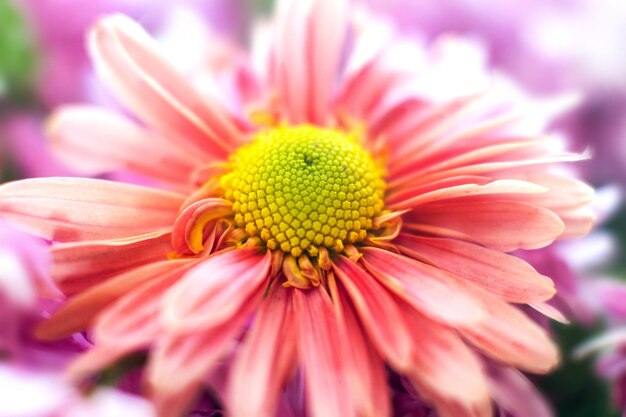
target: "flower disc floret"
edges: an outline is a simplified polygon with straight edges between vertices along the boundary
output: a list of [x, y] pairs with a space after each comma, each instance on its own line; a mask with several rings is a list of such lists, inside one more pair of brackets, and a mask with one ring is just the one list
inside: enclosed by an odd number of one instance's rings
[[249, 237], [258, 237], [272, 250], [281, 250], [297, 257], [305, 252], [316, 257], [321, 246], [341, 253], [346, 244], [359, 242], [365, 238], [374, 218], [382, 212], [385, 186], [381, 169], [368, 152], [360, 145], [356, 134], [333, 129], [323, 129], [307, 125], [293, 127], [277, 127], [258, 133], [249, 144], [242, 147], [231, 157], [232, 170], [222, 178], [226, 199], [232, 201], [236, 227], [243, 229]]

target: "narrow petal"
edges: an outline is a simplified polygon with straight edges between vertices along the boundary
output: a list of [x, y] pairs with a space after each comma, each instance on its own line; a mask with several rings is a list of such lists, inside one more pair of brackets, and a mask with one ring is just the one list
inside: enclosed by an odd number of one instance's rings
[[68, 371], [71, 376], [77, 379], [83, 378], [101, 370], [128, 354], [148, 347], [156, 341], [161, 331], [160, 324], [158, 318], [161, 306], [161, 299], [174, 282], [181, 278], [179, 274], [174, 273], [170, 274], [165, 273], [159, 277], [155, 277], [129, 293], [125, 294], [112, 305], [105, 309], [98, 317], [94, 325], [94, 348], [82, 355], [73, 363]]
[[73, 241], [115, 239], [129, 237], [171, 228], [184, 197], [178, 194], [155, 189], [101, 180], [70, 178], [45, 178], [43, 179], [30, 179], [13, 182], [0, 186], [0, 213], [6, 218], [21, 224], [33, 233], [49, 239], [64, 242]]
[[[554, 241], [564, 230], [564, 225], [561, 219], [551, 211], [546, 209], [519, 202], [495, 200], [491, 201], [468, 202], [464, 204], [449, 202], [422, 206], [419, 211], [412, 212], [408, 217], [407, 223], [413, 223], [426, 226], [449, 230], [443, 237], [453, 237], [466, 236], [468, 240], [476, 242], [493, 249], [507, 252], [519, 249], [536, 249], [546, 246]], [[418, 226], [415, 230], [421, 230], [429, 231]]]
[[[432, 401], [437, 409], [442, 415], [459, 416], [491, 416], [491, 411], [488, 386], [481, 364], [476, 356], [453, 330], [436, 323], [416, 313], [409, 308], [405, 308], [406, 321], [410, 324], [414, 337], [413, 366], [407, 371], [407, 375], [422, 395], [428, 400]], [[450, 408], [458, 409], [458, 414], [449, 414], [444, 411]]]
[[[218, 322], [214, 321], [212, 328], [205, 324], [196, 330], [183, 333], [173, 333], [166, 328], [150, 358], [147, 370], [147, 380], [149, 396], [157, 408], [160, 417], [168, 417], [174, 415], [182, 415], [191, 404], [202, 383], [218, 365], [218, 360], [225, 356], [232, 348], [232, 343], [240, 334], [246, 322], [261, 302], [262, 289], [258, 288], [256, 293], [247, 299], [245, 303], [241, 304], [236, 293], [230, 300], [236, 303], [241, 307], [237, 310], [229, 309], [231, 315]], [[216, 311], [219, 315], [224, 316], [223, 312]]]
[[424, 193], [420, 193], [420, 187], [413, 193], [403, 193], [402, 198], [388, 204], [388, 208], [392, 210], [399, 210], [409, 208], [414, 208], [424, 204], [450, 199], [455, 199], [474, 196], [488, 196], [494, 194], [501, 198], [506, 198], [509, 194], [514, 195], [519, 194], [525, 197], [529, 195], [541, 193], [546, 193], [549, 189], [530, 182], [518, 180], [497, 180], [484, 185], [476, 184], [464, 184], [435, 190]]
[[520, 417], [551, 417], [554, 415], [548, 403], [538, 390], [536, 386], [518, 370], [511, 368], [494, 366], [489, 375], [489, 383], [493, 398], [498, 404], [502, 408], [513, 415]]
[[56, 112], [49, 122], [48, 131], [52, 141], [52, 150], [59, 159], [83, 175], [93, 176], [108, 172], [127, 171], [172, 185], [189, 184], [192, 172], [202, 162], [195, 153], [184, 151], [173, 142], [169, 142], [139, 126], [129, 120], [110, 111], [95, 107], [83, 106], [67, 106]]
[[389, 388], [386, 383], [385, 366], [382, 358], [372, 347], [370, 342], [366, 338], [364, 328], [359, 322], [357, 315], [349, 301], [346, 293], [337, 288], [331, 289], [332, 298], [342, 328], [344, 344], [339, 352], [345, 357], [341, 360], [346, 366], [346, 374], [349, 387], [352, 393], [352, 401], [356, 408], [356, 412], [359, 417], [385, 417], [391, 415], [390, 398]]
[[347, 8], [345, 0], [322, 0], [318, 1], [304, 0], [300, 1], [284, 0], [278, 4], [278, 17], [276, 37], [276, 48], [274, 56], [275, 81], [279, 96], [287, 110], [289, 119], [294, 123], [311, 122], [325, 125], [328, 121], [330, 102], [337, 75], [346, 29]]
[[398, 307], [398, 302], [369, 274], [351, 261], [344, 257], [339, 256], [333, 266], [338, 278], [349, 295], [368, 335], [380, 354], [398, 370], [405, 370], [411, 363], [411, 350], [413, 339]]
[[243, 135], [224, 108], [207, 96], [201, 97], [184, 78], [165, 59], [158, 50], [158, 46], [140, 26], [125, 16], [116, 15], [101, 20], [91, 31], [89, 37], [89, 49], [99, 75], [112, 89], [120, 100], [144, 122], [154, 128], [166, 138], [183, 143], [203, 152], [208, 158], [223, 159], [243, 141]]
[[188, 272], [184, 279], [169, 292], [164, 301], [164, 309], [162, 315], [165, 327], [174, 332], [195, 332], [203, 328], [214, 328], [226, 323], [231, 316], [243, 308], [246, 303], [262, 289], [263, 285], [267, 283], [267, 277], [271, 262], [271, 256], [270, 251], [264, 254], [255, 249], [236, 249], [220, 252], [212, 255]]
[[502, 362], [530, 372], [539, 373], [545, 373], [551, 370], [558, 362], [559, 356], [558, 350], [546, 332], [519, 310], [498, 298], [477, 289], [476, 296], [481, 297], [489, 313], [487, 319], [482, 322], [472, 326], [463, 326], [460, 330], [463, 336], [489, 356]]
[[323, 288], [319, 287], [309, 291], [295, 291], [295, 304], [298, 314], [299, 354], [303, 369], [308, 411], [312, 417], [347, 417], [354, 416], [355, 412], [347, 377], [346, 369], [347, 365], [342, 359], [340, 349], [344, 342], [341, 338], [342, 334], [330, 298]]
[[262, 304], [252, 327], [238, 351], [230, 372], [228, 409], [231, 417], [245, 417], [249, 416], [268, 417], [275, 417], [280, 392], [287, 379], [294, 373], [296, 364], [297, 331], [295, 325], [295, 314], [291, 299], [292, 290], [286, 289], [279, 285], [274, 285], [269, 294]]
[[167, 232], [156, 232], [124, 239], [70, 243], [54, 245], [51, 250], [53, 261], [51, 274], [59, 287], [67, 295], [76, 294], [112, 276], [137, 267], [153, 262], [165, 260], [171, 251], [171, 234]]
[[553, 296], [555, 292], [554, 285], [551, 279], [538, 273], [530, 264], [514, 256], [473, 244], [454, 239], [433, 238], [401, 234], [393, 243], [397, 245], [402, 253], [420, 260], [426, 260], [436, 266], [462, 279], [466, 279], [486, 290], [510, 302], [527, 303], [547, 300]]
[[391, 291], [409, 303], [423, 314], [435, 320], [445, 323], [476, 323], [484, 318], [484, 307], [469, 293], [461, 282], [440, 269], [430, 266], [407, 257], [376, 248], [363, 248], [363, 264], [370, 273]]
[[180, 261], [165, 261], [149, 264], [132, 270], [114, 277], [98, 285], [94, 286], [68, 301], [37, 329], [37, 337], [46, 340], [58, 339], [69, 336], [76, 332], [86, 330], [96, 315], [128, 293], [153, 280], [169, 279], [176, 279], [195, 261], [182, 260]]

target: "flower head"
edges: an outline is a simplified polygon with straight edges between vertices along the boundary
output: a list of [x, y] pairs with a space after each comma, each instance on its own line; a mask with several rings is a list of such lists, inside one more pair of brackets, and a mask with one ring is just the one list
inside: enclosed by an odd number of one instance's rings
[[[584, 208], [592, 196], [589, 187], [563, 174], [556, 165], [582, 157], [558, 150], [556, 141], [523, 126], [509, 104], [491, 91], [453, 95], [442, 82], [449, 73], [434, 74], [428, 58], [420, 64], [394, 61], [400, 51], [384, 42], [374, 50], [361, 43], [380, 27], [349, 19], [345, 1], [280, 2], [272, 47], [267, 52], [259, 77], [238, 80], [239, 107], [229, 111], [216, 94], [204, 97], [161, 57], [153, 41], [132, 21], [119, 15], [102, 20], [91, 32], [88, 45], [100, 75], [139, 123], [94, 107], [68, 107], [57, 112], [49, 126], [59, 156], [85, 170], [131, 170], [151, 181], [151, 187], [88, 179], [59, 178], [16, 182], [0, 187], [0, 213], [59, 243], [52, 247], [55, 280], [71, 300], [38, 330], [42, 338], [55, 338], [92, 328], [95, 346], [70, 368], [75, 377], [93, 374], [134, 352], [148, 351], [146, 388], [162, 416], [180, 415], [207, 382], [226, 359], [229, 377], [222, 393], [231, 416], [272, 415], [286, 402], [281, 387], [303, 381], [308, 411], [312, 416], [390, 415], [385, 365], [405, 376], [441, 416], [491, 416], [490, 393], [480, 354], [526, 371], [547, 372], [558, 362], [558, 352], [545, 332], [511, 303], [529, 304], [542, 311], [554, 291], [552, 281], [507, 251], [544, 247], [558, 238], [586, 234], [592, 221]], [[351, 29], [355, 42], [346, 43]]]

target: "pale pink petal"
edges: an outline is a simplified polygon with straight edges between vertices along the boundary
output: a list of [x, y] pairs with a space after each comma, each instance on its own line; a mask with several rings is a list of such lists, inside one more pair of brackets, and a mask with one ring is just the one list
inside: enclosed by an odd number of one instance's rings
[[328, 122], [331, 99], [340, 61], [346, 29], [347, 8], [345, 0], [321, 0], [317, 1], [307, 0], [284, 0], [279, 3], [276, 37], [276, 48], [274, 55], [275, 82], [279, 98], [286, 109], [289, 120], [294, 123], [311, 122], [324, 125]]
[[364, 265], [368, 271], [386, 287], [425, 315], [440, 322], [453, 324], [470, 323], [476, 323], [483, 319], [485, 314], [484, 308], [464, 287], [463, 283], [438, 268], [416, 261], [411, 258], [376, 248], [362, 248]]
[[179, 188], [188, 186], [192, 172], [203, 162], [195, 153], [184, 151], [173, 142], [169, 142], [139, 126], [127, 119], [112, 112], [95, 107], [81, 106], [67, 106], [56, 112], [49, 122], [48, 131], [52, 141], [52, 150], [62, 161], [83, 175], [92, 176], [107, 172], [124, 171], [132, 172]]
[[489, 356], [502, 362], [530, 372], [543, 373], [550, 371], [558, 363], [559, 357], [558, 350], [544, 329], [530, 319], [521, 311], [496, 297], [477, 289], [476, 296], [481, 297], [489, 313], [488, 319], [473, 326], [462, 326], [460, 330], [463, 336]]
[[40, 325], [37, 330], [37, 336], [42, 339], [57, 339], [65, 337], [79, 331], [86, 330], [96, 315], [125, 295], [146, 283], [154, 280], [158, 281], [163, 280], [177, 279], [196, 260], [180, 260], [178, 261], [166, 261], [148, 264], [116, 276], [100, 284], [90, 288], [71, 299], [53, 314], [51, 318]]
[[148, 368], [148, 379], [150, 395], [161, 416], [177, 415], [182, 413], [188, 406], [200, 384], [215, 369], [218, 360], [228, 352], [234, 339], [238, 336], [251, 313], [257, 309], [265, 289], [262, 285], [267, 279], [271, 257], [268, 251], [265, 255], [254, 249], [235, 249], [214, 254], [186, 274], [180, 282], [169, 291], [161, 301], [160, 315], [164, 332], [151, 356]]
[[323, 288], [319, 287], [313, 290], [305, 291], [296, 290], [294, 296], [296, 309], [298, 313], [299, 354], [302, 365], [304, 377], [308, 411], [312, 417], [346, 417], [355, 416], [355, 405], [352, 401], [351, 392], [348, 382], [346, 369], [350, 366], [342, 360], [341, 347], [345, 342], [342, 338], [342, 333], [330, 298]]
[[291, 300], [292, 290], [284, 288], [280, 285], [274, 285], [267, 297], [261, 305], [252, 327], [238, 351], [230, 372], [228, 410], [231, 417], [245, 417], [249, 416], [268, 417], [275, 417], [278, 400], [283, 386], [289, 377], [295, 372], [296, 360], [297, 334], [295, 326], [295, 311]]
[[516, 417], [553, 417], [554, 415], [547, 401], [540, 393], [535, 385], [525, 377], [522, 373], [515, 369], [502, 367], [495, 367], [489, 374], [489, 384], [493, 399], [497, 402], [499, 406]]
[[594, 194], [594, 190], [586, 184], [576, 179], [545, 173], [536, 173], [532, 174], [527, 174], [518, 178], [546, 187], [549, 191], [543, 194], [530, 197], [529, 202], [554, 210], [567, 210], [579, 208], [588, 204], [593, 200]]
[[171, 234], [167, 232], [157, 232], [123, 239], [69, 243], [54, 245], [51, 250], [53, 261], [51, 274], [57, 284], [66, 295], [71, 295], [82, 291], [116, 274], [153, 262], [165, 260], [171, 251]]
[[565, 225], [565, 229], [560, 237], [561, 238], [573, 238], [585, 236], [590, 232], [594, 224], [596, 218], [596, 214], [591, 207], [583, 207], [578, 209], [564, 211], [558, 210], [557, 213]]
[[553, 296], [555, 292], [554, 285], [551, 279], [540, 274], [528, 263], [514, 256], [506, 254], [474, 244], [454, 239], [445, 239], [416, 236], [402, 234], [392, 242], [397, 245], [401, 252], [416, 259], [426, 261], [462, 279], [468, 280], [480, 287], [510, 302], [527, 303], [546, 300]]
[[411, 363], [412, 337], [397, 306], [397, 302], [372, 276], [348, 259], [341, 256], [334, 261], [334, 270], [353, 303], [362, 323], [371, 341], [382, 356], [398, 370], [407, 369]]
[[208, 159], [223, 159], [243, 141], [243, 134], [224, 109], [215, 101], [208, 97], [201, 97], [187, 81], [166, 60], [159, 51], [156, 42], [151, 39], [140, 26], [125, 16], [117, 15], [102, 19], [89, 34], [89, 49], [101, 78], [109, 85], [123, 103], [148, 125], [154, 128], [166, 138], [178, 143], [183, 143], [203, 152]]
[[435, 139], [440, 139], [450, 128], [459, 126], [462, 119], [466, 117], [466, 113], [472, 109], [480, 95], [471, 95], [454, 99], [440, 105], [431, 105], [425, 108], [420, 101], [399, 102], [398, 106], [404, 106], [409, 103], [413, 104], [401, 112], [401, 118], [393, 119], [385, 118], [374, 124], [373, 131], [379, 134], [383, 134], [388, 138], [391, 149], [392, 166], [394, 171], [400, 161], [410, 161], [414, 158], [419, 159], [421, 153], [414, 151], [436, 143]]
[[563, 222], [553, 211], [519, 202], [495, 200], [493, 201], [466, 202], [465, 204], [449, 202], [432, 204], [421, 206], [419, 210], [409, 214], [407, 223], [415, 224], [414, 230], [436, 231], [432, 228], [439, 228], [438, 232], [444, 237], [454, 237], [465, 236], [467, 240], [475, 242], [496, 250], [507, 252], [519, 249], [535, 249], [550, 245], [565, 229]]
[[427, 193], [441, 189], [446, 188], [469, 184], [485, 185], [493, 181], [493, 179], [487, 176], [469, 175], [465, 176], [452, 177], [415, 186], [408, 187], [399, 187], [388, 191], [386, 197], [386, 202], [391, 203], [404, 200], [416, 195]]
[[128, 354], [148, 347], [158, 340], [161, 328], [158, 318], [161, 307], [161, 299], [174, 282], [181, 278], [179, 273], [166, 273], [158, 277], [155, 277], [132, 291], [124, 295], [100, 314], [93, 326], [95, 344], [93, 348], [77, 358], [68, 371], [71, 376], [77, 379], [83, 378], [101, 370]]
[[195, 332], [205, 328], [215, 328], [227, 322], [229, 318], [244, 307], [251, 297], [255, 297], [267, 282], [271, 259], [270, 251], [264, 254], [256, 249], [244, 249], [226, 250], [212, 255], [186, 274], [185, 278], [170, 291], [163, 301], [163, 309], [162, 316], [165, 327], [170, 331], [178, 333]]
[[147, 371], [147, 379], [149, 396], [156, 406], [161, 417], [168, 417], [174, 415], [182, 415], [189, 406], [202, 383], [218, 365], [218, 360], [227, 355], [251, 314], [257, 309], [261, 299], [262, 293], [259, 289], [254, 297], [249, 297], [239, 310], [233, 311], [230, 317], [213, 327], [205, 326], [195, 332], [187, 333], [175, 333], [167, 332], [159, 338], [157, 345], [151, 355]]
[[424, 204], [450, 199], [455, 199], [474, 196], [487, 196], [495, 194], [502, 199], [507, 198], [509, 194], [514, 195], [519, 194], [525, 198], [529, 195], [545, 193], [549, 189], [533, 183], [525, 181], [510, 179], [512, 180], [497, 180], [484, 185], [476, 184], [465, 184], [442, 188], [423, 193], [419, 187], [412, 193], [402, 192], [402, 199], [396, 198], [396, 202], [388, 201], [387, 208], [394, 210], [400, 210], [408, 208], [414, 208]]
[[[442, 410], [454, 404], [461, 410], [478, 410], [476, 415], [485, 416], [491, 416], [491, 411], [488, 388], [481, 364], [476, 356], [453, 330], [432, 321], [418, 314], [414, 310], [405, 307], [405, 317], [411, 328], [414, 339], [413, 366], [405, 372], [426, 400], [433, 401], [438, 411]], [[466, 415], [459, 412], [459, 416]]]
[[115, 239], [135, 236], [160, 230], [170, 230], [185, 196], [170, 192], [102, 180], [70, 178], [45, 178], [43, 179], [31, 179], [8, 183], [0, 186], [0, 212], [5, 218], [21, 224], [30, 231], [45, 238], [58, 241], [73, 241]]
[[[542, 146], [541, 142], [523, 141], [518, 143], [507, 143], [479, 149], [475, 152], [467, 155], [462, 155], [457, 159], [448, 159], [446, 155], [438, 155], [439, 159], [444, 161], [440, 164], [430, 165], [423, 160], [417, 160], [410, 166], [408, 165], [402, 168], [402, 172], [390, 175], [388, 186], [393, 189], [409, 184], [414, 185], [426, 184], [448, 178], [471, 175], [490, 176], [505, 176], [514, 177], [525, 170], [532, 168], [552, 165], [563, 162], [572, 162], [584, 160], [588, 158], [579, 154], [563, 153], [557, 153], [544, 156], [518, 155], [515, 148], [527, 147], [527, 151], [540, 152]], [[509, 156], [509, 160], [493, 160], [479, 161], [483, 158], [488, 154], [500, 150], [509, 152], [499, 156]], [[468, 160], [470, 158], [479, 160], [472, 161]], [[452, 168], [452, 164], [457, 165]]]

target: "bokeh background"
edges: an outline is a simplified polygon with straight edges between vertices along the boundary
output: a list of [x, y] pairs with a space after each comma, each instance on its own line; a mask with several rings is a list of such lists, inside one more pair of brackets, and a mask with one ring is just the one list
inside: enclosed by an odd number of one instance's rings
[[[563, 366], [553, 374], [534, 379], [561, 417], [604, 417], [619, 416], [626, 392], [626, 361], [609, 366], [600, 359], [601, 351], [580, 358], [574, 354], [584, 343], [611, 330], [622, 328], [626, 314], [626, 300], [614, 296], [617, 290], [604, 286], [606, 280], [626, 281], [626, 207], [620, 198], [626, 185], [626, 0], [363, 0], [381, 16], [388, 18], [402, 35], [428, 44], [443, 36], [461, 36], [475, 46], [475, 51], [491, 70], [504, 73], [537, 97], [576, 97], [579, 103], [557, 120], [551, 128], [568, 137], [573, 150], [589, 152], [592, 158], [579, 166], [579, 176], [599, 189], [596, 206], [599, 216], [598, 233], [581, 244], [567, 249], [566, 262], [551, 265], [574, 275], [579, 289], [576, 295], [590, 312], [585, 318], [578, 317], [570, 326], [556, 324], [552, 326], [563, 352]], [[65, 103], [88, 102], [116, 106], [94, 79], [84, 46], [84, 31], [101, 15], [116, 12], [128, 14], [147, 28], [162, 44], [166, 52], [181, 66], [201, 72], [203, 64], [219, 68], [221, 53], [234, 44], [246, 44], [256, 22], [268, 17], [273, 7], [273, 0], [0, 0], [0, 182], [22, 178], [59, 175], [75, 175], [49, 152], [45, 135], [46, 115], [54, 108]], [[223, 37], [224, 43], [210, 44], [204, 40], [209, 33]]]

